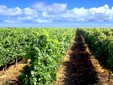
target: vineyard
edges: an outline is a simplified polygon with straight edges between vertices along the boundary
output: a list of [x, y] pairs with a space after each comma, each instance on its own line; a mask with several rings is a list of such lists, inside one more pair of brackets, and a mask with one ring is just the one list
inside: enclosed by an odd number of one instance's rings
[[56, 75], [55, 77], [56, 70], [65, 52], [69, 45], [70, 45], [72, 36], [74, 36], [75, 29], [38, 29], [18, 29], [8, 28], [6, 29], [0, 29], [0, 66], [6, 68], [8, 63], [9, 64], [15, 62], [20, 59], [23, 58], [24, 58], [27, 63], [27, 61], [28, 59], [32, 60], [30, 62], [30, 66], [25, 66], [23, 75], [19, 76], [20, 80], [24, 80], [21, 82], [24, 83], [26, 85], [30, 84], [33, 85], [39, 84], [40, 85], [47, 85], [52, 82], [52, 81], [55, 80]]
[[105, 67], [110, 69], [113, 70], [113, 29], [80, 29], [80, 30], [82, 34], [85, 39], [86, 42], [96, 58], [98, 59], [102, 66], [103, 65]]
[[[18, 76], [18, 80], [20, 85], [50, 85], [55, 83], [52, 83], [58, 80], [56, 79], [57, 75], [56, 74], [58, 69], [64, 60], [64, 58], [68, 50], [70, 49], [72, 54], [71, 54], [68, 62], [71, 62], [70, 66], [66, 65], [66, 66], [70, 68], [67, 68], [73, 70], [68, 72], [68, 74], [72, 76], [72, 77], [66, 81], [70, 80], [69, 81], [73, 80], [73, 84], [71, 83], [63, 84], [66, 85], [91, 85], [95, 84], [95, 81], [97, 83], [96, 79], [99, 80], [96, 76], [95, 78], [96, 71], [92, 71], [97, 67], [94, 67], [90, 55], [94, 55], [95, 60], [97, 59], [102, 68], [109, 70], [112, 76], [113, 66], [113, 29], [107, 28], [87, 28], [89, 29], [83, 28], [78, 29], [70, 28], [64, 28], [60, 29], [56, 28], [45, 28], [41, 29], [37, 28], [1, 28], [0, 31], [0, 69], [7, 70], [7, 66], [18, 63], [18, 61], [21, 61], [26, 64], [23, 69], [22, 74]], [[88, 47], [89, 50], [90, 48], [91, 53], [87, 52], [86, 51], [86, 44]], [[90, 82], [89, 79], [93, 79]], [[62, 85], [60, 84], [55, 84], [56, 85]], [[87, 76], [88, 78], [85, 77]]]

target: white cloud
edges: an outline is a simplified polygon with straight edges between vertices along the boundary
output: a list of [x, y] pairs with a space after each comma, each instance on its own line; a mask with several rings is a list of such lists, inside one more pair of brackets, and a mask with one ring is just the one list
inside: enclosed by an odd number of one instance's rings
[[10, 23], [14, 23], [14, 21], [12, 20], [4, 20], [4, 22]]
[[74, 8], [71, 10], [69, 10], [65, 13], [61, 15], [61, 16], [69, 21], [71, 20], [72, 21], [88, 21], [88, 16], [89, 18], [90, 14], [88, 10], [89, 9], [81, 8]]
[[60, 4], [56, 3], [48, 5], [46, 3], [42, 2], [39, 2], [32, 5], [32, 7], [38, 11], [44, 11], [48, 12], [55, 13], [63, 12], [67, 10], [67, 4]]
[[108, 5], [104, 5], [104, 6], [96, 8], [93, 8], [89, 9], [90, 12], [93, 17], [94, 20], [102, 21], [109, 20], [107, 21], [112, 20], [113, 20], [113, 10], [109, 8], [109, 6]]
[[10, 23], [20, 23], [21, 21], [13, 19], [5, 19], [7, 20], [3, 20], [3, 22]]
[[42, 23], [51, 23], [52, 21], [51, 20], [41, 19], [36, 19], [35, 22]]
[[37, 15], [37, 11], [28, 7], [23, 9], [23, 14], [26, 15], [36, 17]]
[[12, 8], [8, 8], [4, 5], [0, 5], [0, 15], [10, 16], [14, 16], [22, 14], [22, 10], [18, 7]]
[[95, 21], [113, 21], [113, 7], [110, 8], [106, 3], [104, 6], [99, 7], [87, 8], [88, 9], [81, 7], [83, 8], [79, 8], [75, 7], [71, 9], [69, 9], [67, 8], [67, 4], [62, 3], [62, 4], [57, 3], [49, 4], [42, 2], [37, 2], [39, 3], [35, 3], [31, 6], [33, 7], [29, 7], [23, 8], [24, 9], [18, 7], [12, 8], [8, 8], [7, 6], [1, 5], [0, 6], [0, 17], [3, 16], [4, 16], [8, 19], [2, 21], [5, 21], [3, 22], [13, 23], [14, 21], [19, 22], [32, 22], [43, 23], [47, 23], [59, 21], [74, 22], [84, 22], [88, 21], [86, 22]]

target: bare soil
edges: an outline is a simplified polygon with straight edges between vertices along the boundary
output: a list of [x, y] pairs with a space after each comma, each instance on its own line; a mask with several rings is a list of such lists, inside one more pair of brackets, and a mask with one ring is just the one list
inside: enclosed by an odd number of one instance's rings
[[5, 71], [1, 70], [0, 73], [0, 85], [18, 85], [18, 76], [22, 73], [23, 67], [27, 64], [23, 64], [21, 60], [20, 62], [17, 63], [16, 68], [15, 65], [12, 65], [8, 67]]

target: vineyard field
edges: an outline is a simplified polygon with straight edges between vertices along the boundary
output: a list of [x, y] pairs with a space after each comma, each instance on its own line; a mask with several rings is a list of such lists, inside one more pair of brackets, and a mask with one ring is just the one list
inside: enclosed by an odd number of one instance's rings
[[[18, 59], [19, 60], [26, 64], [23, 69], [22, 74], [18, 76], [18, 81], [20, 81], [19, 84], [24, 85], [50, 85], [54, 82], [56, 81], [57, 74], [56, 74], [59, 67], [62, 63], [64, 58], [67, 53], [70, 57], [69, 61], [67, 62], [71, 64], [69, 68], [71, 69], [73, 73], [72, 74], [70, 73], [72, 79], [74, 79], [73, 84], [77, 84], [82, 83], [80, 85], [84, 84], [85, 85], [89, 85], [95, 82], [96, 82], [97, 77], [95, 77], [95, 72], [93, 63], [91, 55], [94, 55], [94, 57], [99, 63], [101, 67], [110, 70], [111, 74], [113, 71], [113, 29], [109, 28], [1, 28], [0, 31], [0, 68], [6, 68], [7, 70], [7, 65], [14, 64], [18, 63]], [[93, 80], [89, 82], [85, 78], [84, 80], [84, 75], [88, 75], [90, 80], [90, 78], [94, 79], [94, 82]], [[67, 52], [68, 49], [69, 49], [72, 54], [72, 55]], [[90, 51], [86, 52], [86, 48], [89, 48]], [[91, 71], [91, 76], [90, 74]]]
[[17, 29], [11, 28], [8, 28], [4, 29], [0, 29], [0, 66], [5, 66], [10, 63], [17, 61], [14, 59], [17, 59], [24, 58], [26, 62], [29, 58], [31, 60], [30, 62], [30, 66], [25, 66], [23, 75], [22, 75], [18, 78], [23, 81], [21, 82], [26, 85], [30, 84], [33, 85], [39, 84], [40, 85], [47, 85], [53, 81], [54, 79], [55, 81], [56, 74], [56, 70], [58, 66], [62, 59], [62, 57], [65, 53], [68, 48], [69, 44], [70, 46], [72, 42], [72, 37], [73, 37], [75, 33], [75, 29], [29, 29], [21, 29], [23, 28]]

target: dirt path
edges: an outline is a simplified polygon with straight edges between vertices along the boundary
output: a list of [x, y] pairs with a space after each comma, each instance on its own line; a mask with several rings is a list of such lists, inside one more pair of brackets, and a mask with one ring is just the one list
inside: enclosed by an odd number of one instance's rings
[[68, 51], [66, 56], [65, 56], [63, 61], [61, 65], [58, 69], [57, 74], [57, 78], [55, 83], [53, 84], [56, 85], [113, 85], [113, 78], [111, 74], [110, 76], [110, 80], [108, 79], [109, 77], [109, 71], [105, 69], [102, 68], [99, 63], [90, 52], [87, 46], [84, 41], [83, 37], [79, 34], [79, 32], [76, 33], [76, 38], [75, 38], [72, 46]]

